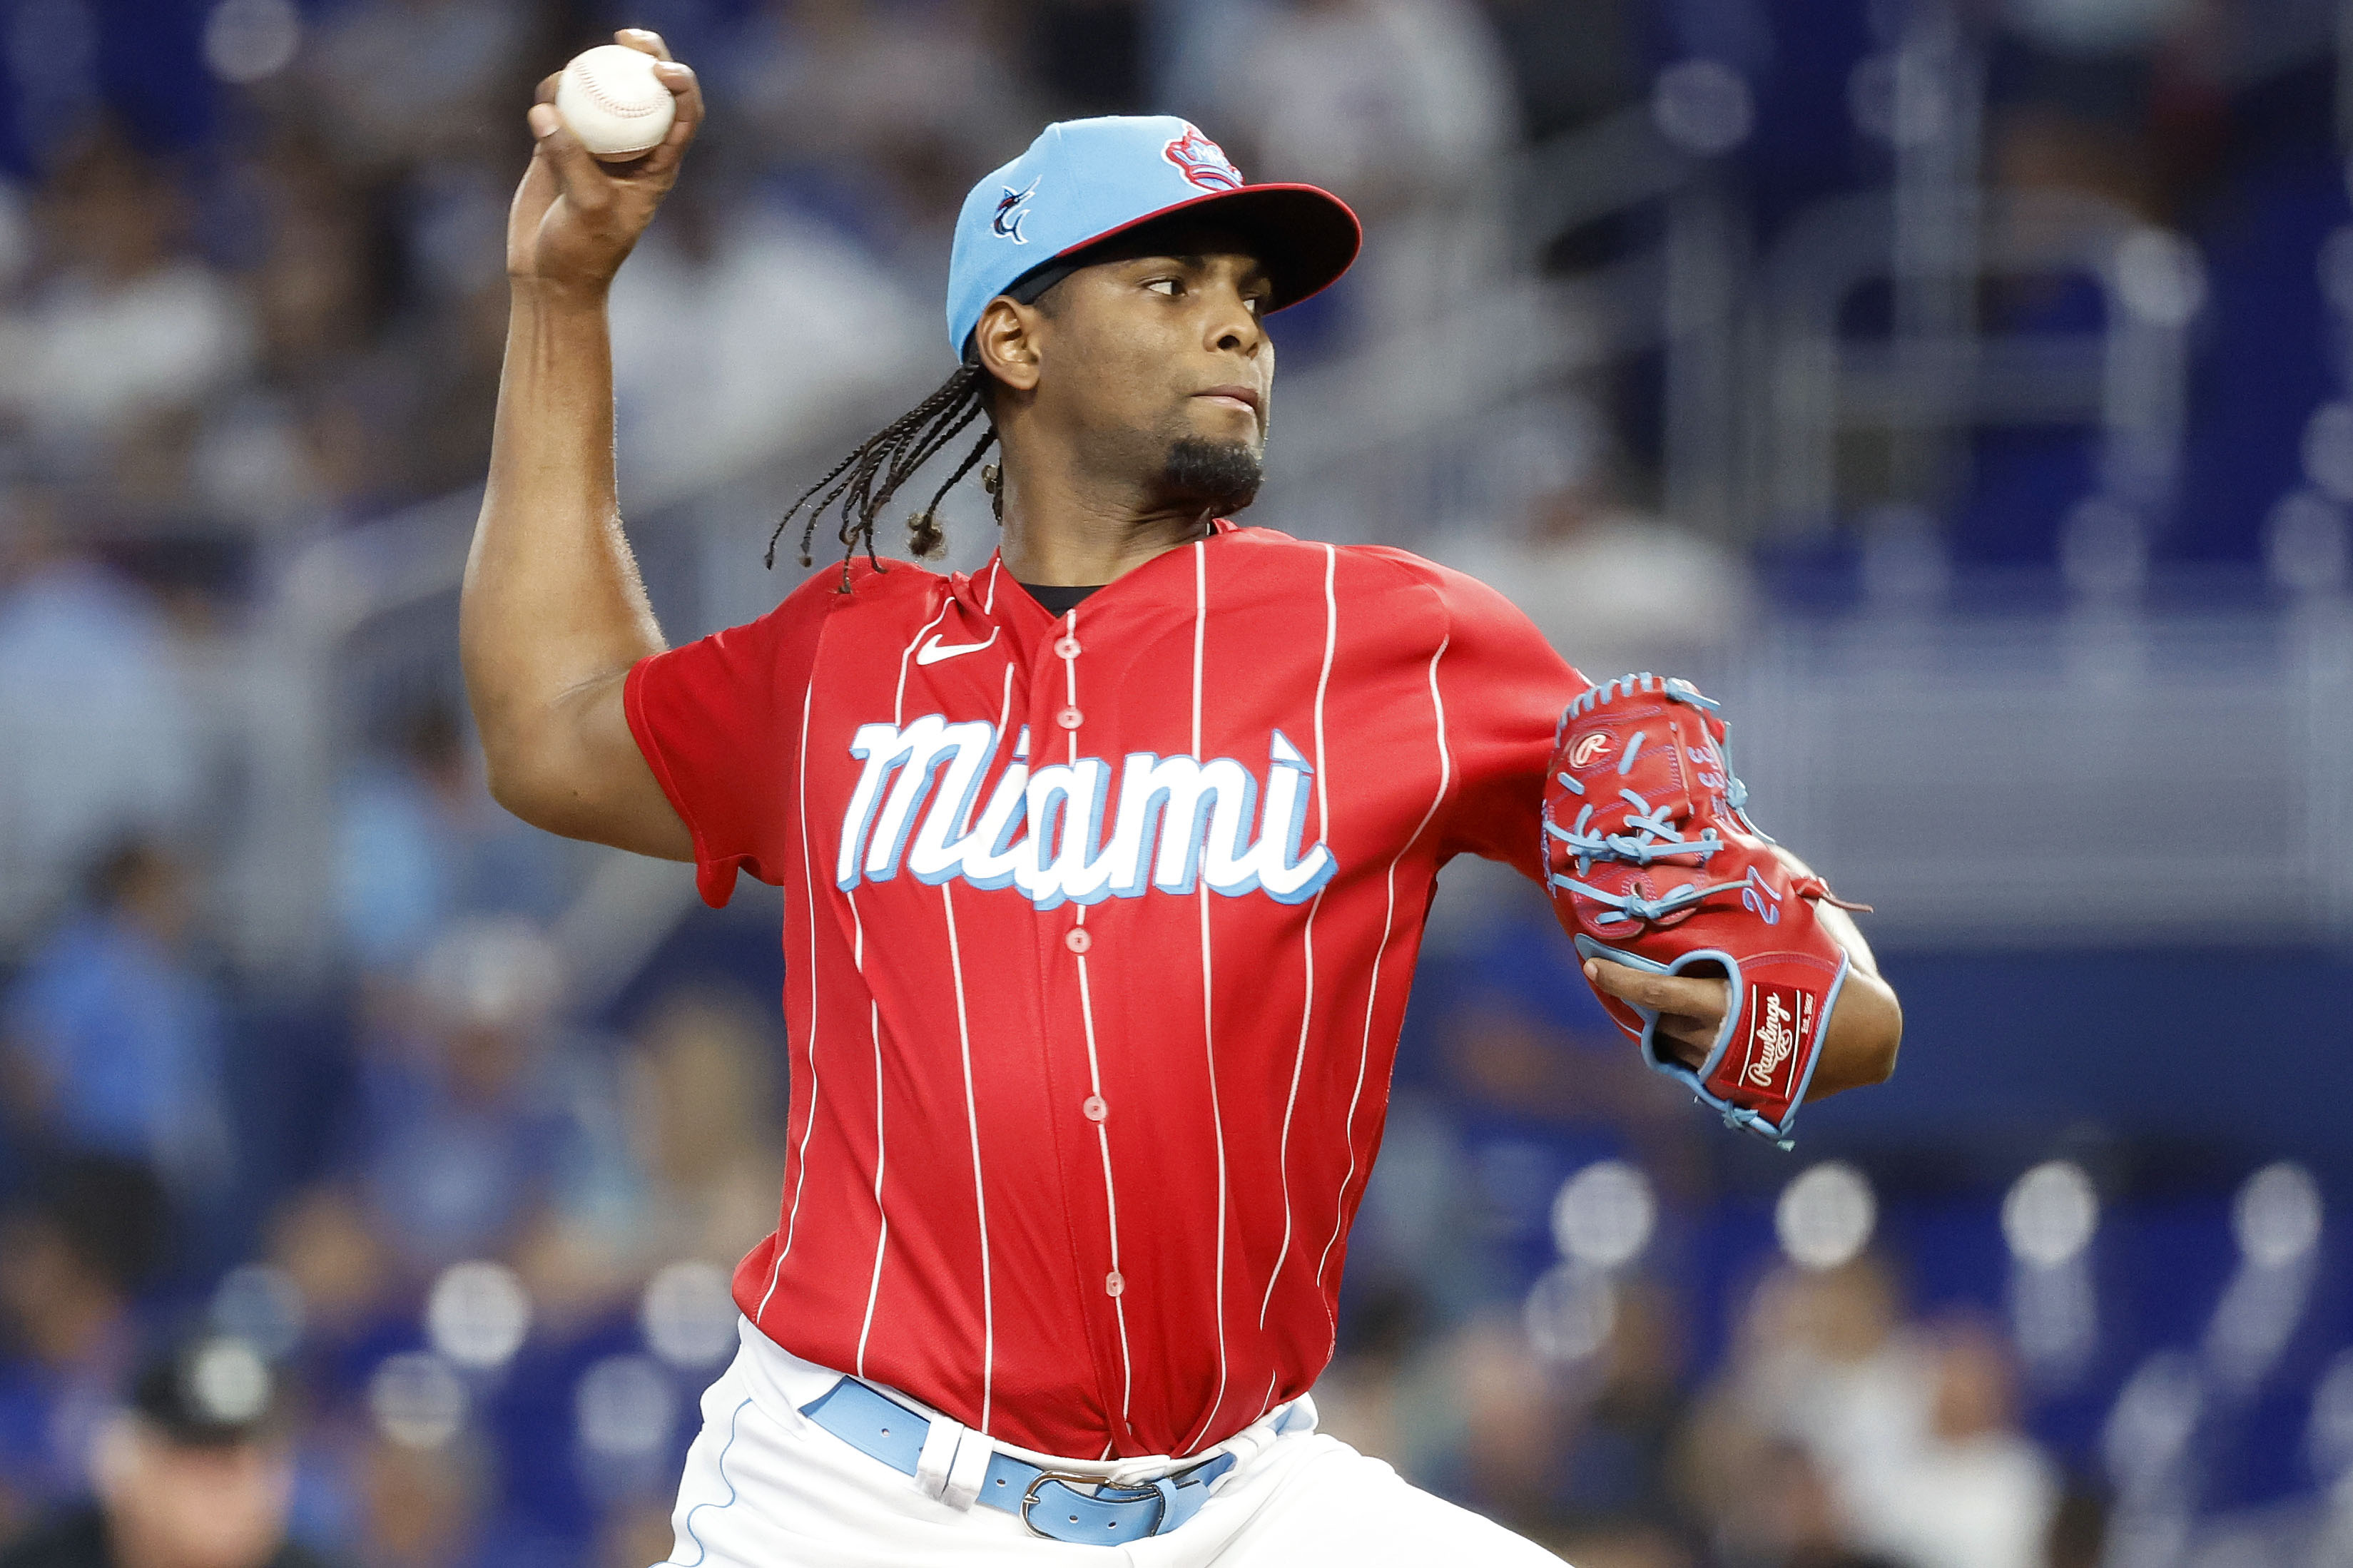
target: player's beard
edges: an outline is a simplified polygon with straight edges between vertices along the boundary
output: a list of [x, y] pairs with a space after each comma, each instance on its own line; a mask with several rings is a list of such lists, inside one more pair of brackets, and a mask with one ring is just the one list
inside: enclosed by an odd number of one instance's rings
[[1260, 450], [1250, 443], [1186, 435], [1170, 443], [1164, 464], [1160, 488], [1168, 500], [1217, 515], [1229, 515], [1247, 508], [1254, 500], [1264, 479]]

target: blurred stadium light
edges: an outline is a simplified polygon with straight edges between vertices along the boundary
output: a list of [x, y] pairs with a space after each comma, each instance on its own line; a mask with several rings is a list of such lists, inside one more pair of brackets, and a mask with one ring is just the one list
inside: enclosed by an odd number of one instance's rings
[[2001, 1205], [2002, 1228], [2012, 1259], [2009, 1293], [2012, 1334], [2030, 1378], [2048, 1390], [2071, 1386], [2082, 1376], [2099, 1347], [2099, 1317], [2095, 1280], [2087, 1255], [2099, 1223], [2099, 1200], [2089, 1175], [2073, 1161], [2050, 1161], [2031, 1169], [2013, 1183]]
[[1796, 1263], [1813, 1270], [1833, 1269], [1855, 1258], [1871, 1241], [1877, 1221], [1877, 1203], [1870, 1183], [1861, 1171], [1843, 1162], [1829, 1161], [1811, 1166], [1784, 1187], [1775, 1209], [1775, 1228], [1784, 1252]]
[[2283, 1161], [2259, 1170], [2242, 1184], [2232, 1209], [2232, 1227], [2242, 1261], [2216, 1308], [2206, 1334], [2205, 1355], [2221, 1389], [2240, 1396], [2253, 1392], [2272, 1371], [2306, 1312], [2316, 1275], [2316, 1250], [2322, 1230], [2322, 1205], [2316, 1184], [2302, 1166]]
[[405, 1352], [387, 1357], [377, 1368], [369, 1384], [369, 1405], [379, 1431], [406, 1448], [434, 1449], [450, 1443], [464, 1427], [470, 1404], [465, 1383], [445, 1359], [428, 1352]]
[[1606, 1271], [1625, 1268], [1640, 1258], [1650, 1243], [1657, 1221], [1656, 1201], [1651, 1181], [1637, 1166], [1609, 1159], [1585, 1167], [1561, 1186], [1551, 1213], [1555, 1242], [1564, 1258], [1592, 1269]]
[[1607, 1273], [1570, 1260], [1556, 1266], [1540, 1276], [1525, 1299], [1523, 1320], [1530, 1343], [1545, 1360], [1573, 1364], [1595, 1356], [1608, 1345], [1617, 1315], [1616, 1292]]
[[668, 1265], [655, 1273], [646, 1286], [640, 1310], [640, 1323], [647, 1345], [662, 1360], [683, 1370], [709, 1369], [732, 1353], [736, 1346], [738, 1319], [727, 1271], [710, 1263], [683, 1262]]
[[527, 1288], [513, 1269], [498, 1261], [480, 1259], [451, 1265], [434, 1284], [428, 1297], [425, 1324], [434, 1350], [449, 1362], [465, 1368], [487, 1371], [501, 1367], [514, 1357], [529, 1331], [533, 1307]]

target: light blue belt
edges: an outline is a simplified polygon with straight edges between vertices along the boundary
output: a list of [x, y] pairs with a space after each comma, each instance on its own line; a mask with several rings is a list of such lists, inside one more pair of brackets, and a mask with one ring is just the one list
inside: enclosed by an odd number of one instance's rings
[[[1043, 1469], [997, 1451], [990, 1455], [977, 1500], [1021, 1518], [1033, 1532], [1065, 1542], [1116, 1545], [1171, 1531], [1190, 1520], [1208, 1498], [1211, 1484], [1237, 1463], [1229, 1452], [1157, 1481], [1113, 1488], [1083, 1475]], [[863, 1453], [911, 1477], [916, 1475], [930, 1421], [853, 1377], [844, 1376], [821, 1396], [800, 1408], [803, 1415]], [[1099, 1488], [1092, 1495], [1077, 1489], [1085, 1484]]]

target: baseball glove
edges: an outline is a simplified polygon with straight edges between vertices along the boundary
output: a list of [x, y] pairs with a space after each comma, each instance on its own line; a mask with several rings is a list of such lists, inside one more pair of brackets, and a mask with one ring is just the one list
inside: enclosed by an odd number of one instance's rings
[[1847, 952], [1817, 919], [1816, 900], [1840, 903], [1819, 877], [1796, 873], [1746, 814], [1746, 790], [1731, 771], [1718, 705], [1686, 681], [1638, 673], [1594, 686], [1571, 702], [1560, 720], [1543, 811], [1545, 864], [1556, 912], [1581, 955], [1662, 974], [1719, 975], [1729, 983], [1725, 1020], [1699, 1068], [1686, 1067], [1658, 1035], [1659, 1014], [1602, 993], [1599, 998], [1652, 1068], [1683, 1082], [1727, 1122], [1788, 1148], [1790, 1124], [1811, 1080], [1823, 1034], [1851, 965]]

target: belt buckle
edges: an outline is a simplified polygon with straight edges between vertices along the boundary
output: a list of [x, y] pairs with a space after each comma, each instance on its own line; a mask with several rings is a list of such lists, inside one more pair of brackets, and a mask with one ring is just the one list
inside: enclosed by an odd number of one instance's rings
[[[1067, 1485], [1108, 1487], [1111, 1490], [1134, 1492], [1138, 1500], [1146, 1493], [1156, 1493], [1157, 1488], [1113, 1487], [1102, 1478], [1040, 1468], [1027, 1486], [1021, 1499], [1019, 1514], [1022, 1523], [1035, 1534], [1046, 1539], [1062, 1540], [1039, 1528], [1030, 1519], [1031, 1510], [1039, 1500], [1038, 1494], [1040, 1488], [1049, 1481], [1060, 1481]], [[1166, 1514], [1166, 1503], [1162, 1500], [1160, 1517], [1155, 1520], [1153, 1530], [1144, 1532], [1147, 1537], [1156, 1532], [1160, 1523]]]

